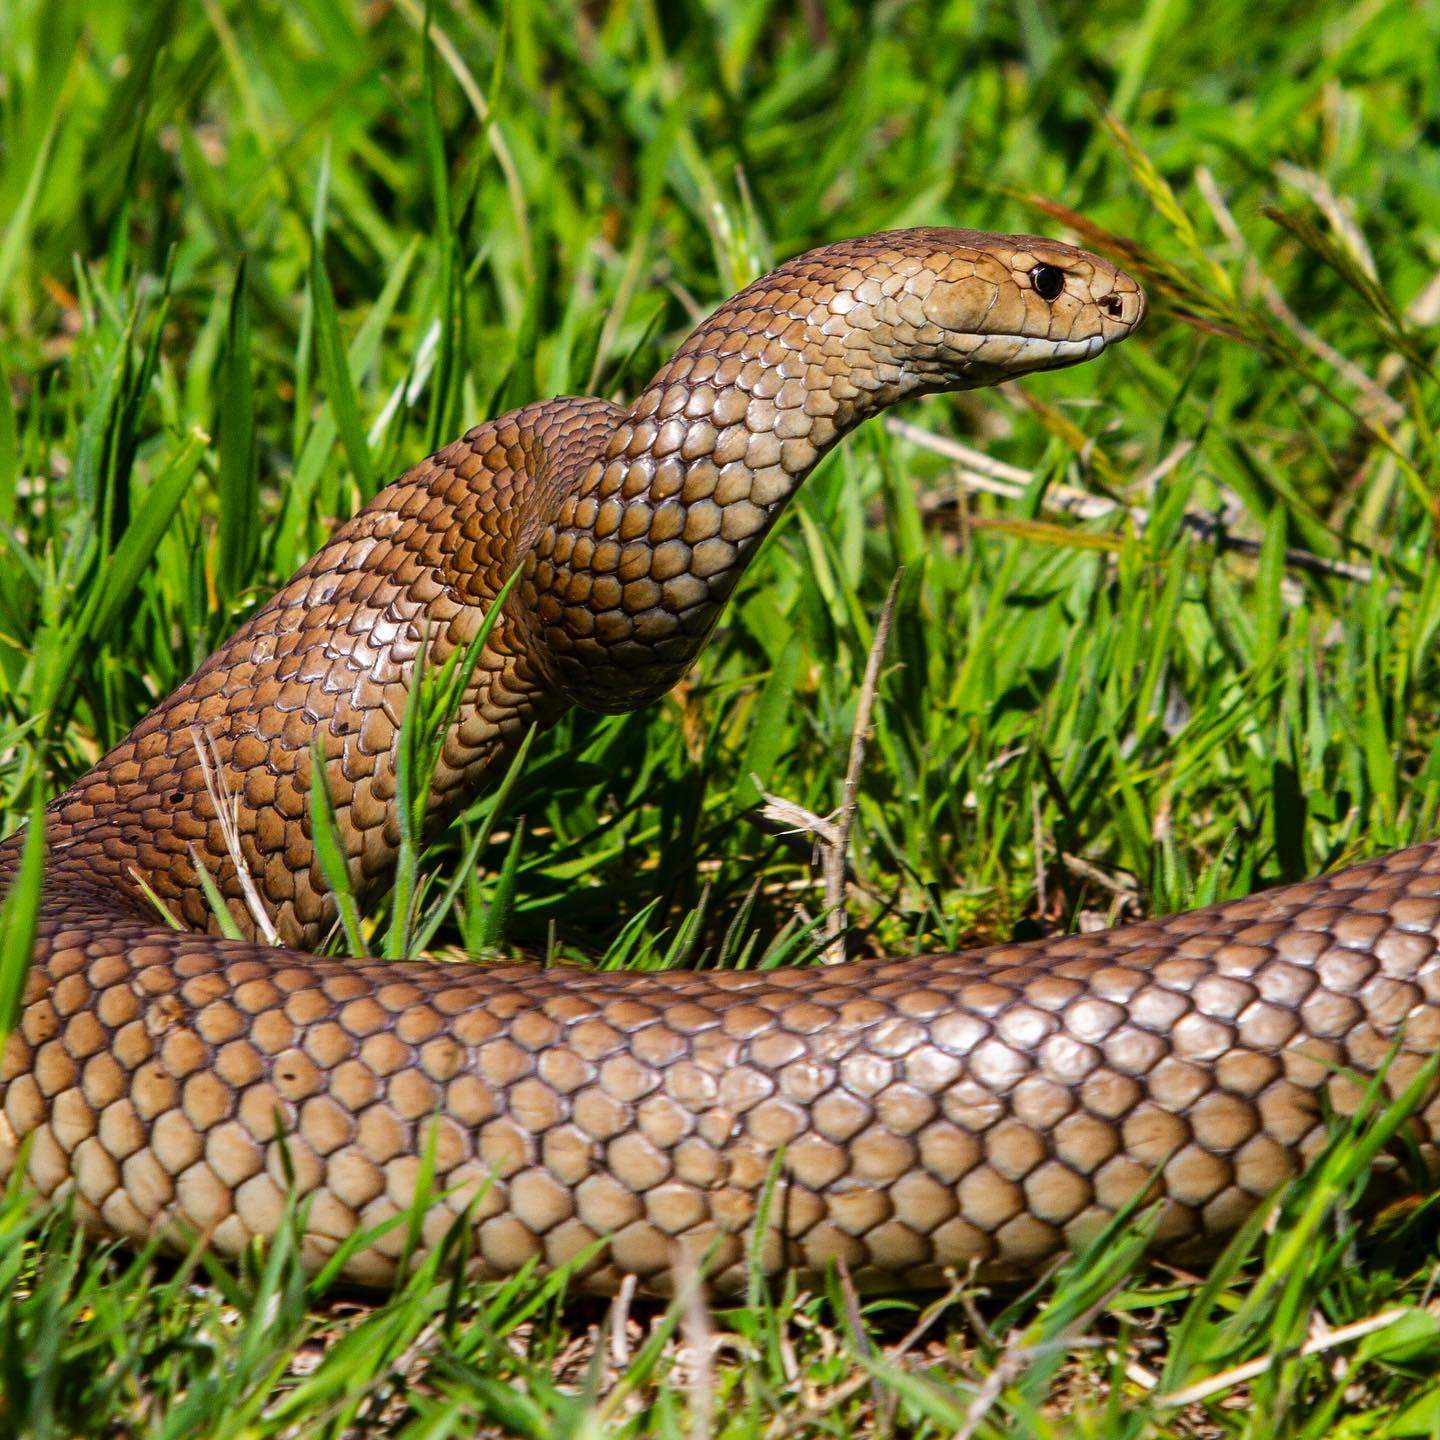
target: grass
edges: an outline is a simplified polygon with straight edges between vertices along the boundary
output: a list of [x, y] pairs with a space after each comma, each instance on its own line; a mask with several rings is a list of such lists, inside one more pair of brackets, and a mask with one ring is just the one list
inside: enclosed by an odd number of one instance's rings
[[[633, 392], [698, 315], [777, 259], [815, 243], [896, 224], [948, 223], [1069, 233], [1117, 254], [1152, 291], [1147, 331], [1098, 363], [1010, 391], [927, 401], [855, 436], [817, 473], [759, 557], [696, 672], [659, 706], [623, 718], [576, 714], [533, 742], [507, 786], [410, 859], [404, 904], [350, 916], [340, 950], [461, 946], [635, 967], [800, 960], [817, 949], [824, 888], [807, 849], [759, 820], [760, 788], [822, 815], [839, 803], [860, 684], [887, 587], [903, 571], [851, 842], [848, 943], [853, 953], [967, 945], [1174, 909], [1308, 874], [1431, 834], [1440, 797], [1435, 349], [1440, 318], [1440, 11], [1428, 4], [960, 3], [570, 3], [275, 0], [13, 0], [0, 15], [0, 823], [8, 831], [118, 739], [383, 481], [470, 423], [541, 394]], [[732, 1306], [610, 1309], [539, 1278], [469, 1289], [422, 1270], [391, 1295], [359, 1300], [301, 1276], [286, 1238], [235, 1272], [98, 1247], [15, 1193], [0, 1206], [0, 1432], [18, 1435], [1110, 1436], [1433, 1435], [1440, 1425], [1434, 1207], [1409, 1206], [1361, 1232], [1350, 1215], [1364, 1175], [1399, 1123], [1396, 1111], [1337, 1129], [1331, 1152], [1205, 1276], [1146, 1264], [1133, 1222], [1026, 1293], [861, 1300], [833, 1281]], [[0, 1018], [26, 927], [22, 886], [0, 929]]]

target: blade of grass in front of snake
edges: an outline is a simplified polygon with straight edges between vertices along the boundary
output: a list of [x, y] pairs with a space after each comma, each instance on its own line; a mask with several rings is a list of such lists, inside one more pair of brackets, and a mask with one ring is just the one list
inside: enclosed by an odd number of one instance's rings
[[658, 911], [663, 897], [657, 897], [646, 903], [629, 918], [607, 948], [597, 967], [607, 971], [649, 968], [645, 962], [654, 949], [655, 939], [647, 933], [648, 924]]
[[793, 917], [769, 944], [754, 967], [759, 970], [768, 970], [791, 965], [803, 965], [815, 962], [823, 950], [826, 940], [823, 930], [825, 918], [823, 913], [807, 919]]
[[206, 866], [196, 847], [192, 845], [190, 849], [194, 870], [211, 911], [224, 938], [232, 940], [243, 940], [245, 937], [228, 906], [216, 882]]
[[1219, 1257], [1209, 1268], [1202, 1283], [1190, 1298], [1184, 1315], [1176, 1328], [1173, 1346], [1160, 1376], [1159, 1390], [1163, 1393], [1179, 1389], [1193, 1378], [1193, 1368], [1196, 1356], [1207, 1352], [1214, 1341], [1216, 1328], [1210, 1317], [1224, 1294], [1240, 1274], [1242, 1266], [1250, 1259], [1269, 1225], [1279, 1202], [1279, 1191], [1264, 1199], [1230, 1239]]
[[149, 903], [169, 929], [173, 931], [180, 931], [186, 928], [174, 914], [170, 907], [157, 893], [147, 879], [132, 865], [129, 870], [130, 879], [134, 882], [144, 898]]
[[466, 949], [479, 954], [494, 949], [500, 944], [515, 902], [519, 864], [525, 837], [525, 817], [521, 816], [517, 822], [499, 875], [473, 933], [466, 931]]
[[[438, 1148], [443, 1107], [438, 1101], [424, 1127], [419, 1165], [410, 1204], [404, 1209], [405, 1221], [404, 1241], [397, 1267], [397, 1273], [402, 1276], [410, 1274], [415, 1257], [420, 1250], [426, 1217], [435, 1201], [435, 1188]], [[428, 1262], [433, 1266], [437, 1257], [432, 1252]]]
[[33, 781], [29, 826], [19, 864], [9, 888], [0, 905], [0, 1041], [9, 1033], [17, 1019], [29, 972], [37, 931], [44, 867], [44, 815], [42, 781], [38, 773]]
[[489, 638], [503, 610], [504, 604], [524, 569], [517, 564], [487, 607], [473, 639], [465, 646], [454, 649], [436, 671], [427, 668], [428, 639], [420, 647], [397, 742], [396, 761], [396, 811], [400, 833], [391, 903], [391, 918], [384, 951], [385, 958], [401, 958], [411, 953], [411, 941], [416, 923], [416, 886], [425, 819], [434, 773], [446, 735], [460, 707]]
[[318, 734], [312, 743], [310, 769], [310, 811], [312, 842], [321, 873], [333, 899], [352, 957], [359, 958], [367, 953], [360, 927], [360, 916], [350, 880], [348, 865], [328, 784], [326, 760], [321, 739]]
[[[1360, 1102], [1309, 1170], [1312, 1177], [1292, 1224], [1278, 1226], [1270, 1239], [1264, 1277], [1246, 1301], [1254, 1309], [1264, 1302], [1273, 1288], [1293, 1309], [1296, 1286], [1304, 1282], [1306, 1267], [1301, 1260], [1321, 1240], [1327, 1221], [1362, 1179], [1370, 1174], [1372, 1164], [1422, 1104], [1435, 1093], [1436, 1076], [1440, 1073], [1440, 1052], [1430, 1054], [1393, 1099], [1387, 1092], [1386, 1075], [1401, 1051], [1397, 1039], [1380, 1069], [1363, 1083]], [[1341, 1070], [1338, 1077], [1358, 1085], [1361, 1078]]]
[[[453, 866], [450, 879], [417, 927], [412, 938], [412, 950], [424, 954], [448, 914], [454, 912], [463, 936], [469, 934], [469, 926], [484, 914], [468, 891], [476, 875], [477, 858], [485, 848], [523, 769], [538, 729], [533, 723], [509, 762], [504, 778], [490, 797], [490, 803], [484, 818], [464, 846], [459, 863]], [[456, 909], [457, 900], [463, 889], [468, 898], [463, 911]]]

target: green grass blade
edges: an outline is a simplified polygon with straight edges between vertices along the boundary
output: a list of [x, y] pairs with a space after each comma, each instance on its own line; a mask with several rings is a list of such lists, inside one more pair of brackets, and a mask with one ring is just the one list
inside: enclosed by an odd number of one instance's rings
[[151, 487], [120, 540], [95, 594], [94, 609], [84, 628], [92, 638], [102, 638], [123, 610], [128, 606], [184, 498], [189, 492], [209, 439], [202, 432], [192, 431], [181, 443]]
[[29, 824], [18, 865], [0, 904], [0, 1039], [9, 1034], [17, 1020], [32, 959], [40, 910], [45, 848], [43, 804], [38, 784], [31, 805]]
[[367, 952], [360, 926], [359, 910], [352, 889], [347, 858], [328, 785], [325, 753], [322, 739], [318, 735], [312, 744], [310, 755], [310, 811], [311, 839], [322, 875], [336, 906], [351, 956], [363, 957]]
[[218, 481], [219, 512], [217, 577], [223, 594], [233, 599], [249, 582], [258, 550], [259, 489], [257, 468], [251, 326], [246, 284], [247, 262], [243, 256], [237, 269], [226, 322], [218, 427], [219, 458]]
[[340, 330], [334, 295], [323, 257], [323, 247], [316, 241], [312, 248], [309, 271], [310, 291], [313, 298], [316, 348], [318, 352], [321, 375], [340, 438], [363, 494], [373, 494], [375, 488], [372, 461], [361, 420], [352, 376]]

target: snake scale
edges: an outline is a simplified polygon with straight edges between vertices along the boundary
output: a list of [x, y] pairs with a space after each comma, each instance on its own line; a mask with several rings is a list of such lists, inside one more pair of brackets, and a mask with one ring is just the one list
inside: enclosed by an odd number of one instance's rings
[[[761, 972], [633, 973], [316, 958], [335, 913], [312, 851], [307, 811], [312, 738], [322, 745], [353, 887], [363, 897], [387, 882], [397, 852], [396, 741], [417, 659], [436, 665], [469, 642], [507, 575], [524, 566], [445, 738], [431, 803], [437, 824], [501, 770], [523, 734], [574, 706], [623, 711], [660, 695], [688, 669], [766, 531], [819, 458], [857, 423], [905, 397], [975, 387], [1087, 359], [1131, 333], [1145, 313], [1141, 287], [1104, 260], [1048, 239], [919, 228], [834, 244], [789, 261], [738, 294], [699, 326], [627, 411], [600, 399], [549, 399], [477, 427], [385, 489], [186, 682], [48, 808], [40, 937], [19, 1024], [3, 1053], [0, 1174], [21, 1162], [40, 1196], [70, 1195], [83, 1222], [108, 1237], [204, 1235], [223, 1254], [277, 1232], [291, 1183], [308, 1201], [302, 1255], [317, 1267], [360, 1232], [379, 1229], [343, 1266], [352, 1281], [385, 1284], [406, 1252], [405, 1213], [430, 1162], [436, 1191], [419, 1242], [434, 1247], [464, 1215], [470, 1265], [486, 1278], [583, 1259], [583, 1284], [603, 1293], [629, 1274], [656, 1293], [703, 1259], [718, 1290], [738, 1287], [773, 1157], [783, 1155], [759, 1262], [816, 1275], [839, 1256], [868, 1288], [933, 1285], [949, 1265], [1021, 1273], [1089, 1237], [1153, 1178], [1163, 1202], [1158, 1239], [1178, 1253], [1227, 1233], [1323, 1142], [1325, 1105], [1354, 1106], [1354, 1072], [1374, 1072], [1406, 1022], [1390, 1084], [1405, 1082], [1440, 1041], [1440, 847], [1426, 844], [1312, 881], [1167, 919], [983, 951]], [[259, 943], [210, 789], [231, 797], [242, 860], [283, 945]], [[248, 940], [222, 939], [196, 877], [207, 866]], [[19, 836], [0, 847], [0, 882], [16, 872]], [[163, 924], [141, 880], [183, 926]]]

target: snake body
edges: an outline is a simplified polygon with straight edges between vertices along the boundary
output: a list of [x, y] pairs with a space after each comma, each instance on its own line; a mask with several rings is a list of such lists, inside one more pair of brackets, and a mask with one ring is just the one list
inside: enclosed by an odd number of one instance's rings
[[[396, 743], [418, 660], [435, 666], [472, 640], [507, 575], [523, 566], [445, 737], [430, 804], [437, 823], [500, 770], [525, 731], [574, 705], [620, 711], [660, 695], [689, 667], [766, 530], [821, 455], [864, 418], [907, 396], [977, 386], [1086, 359], [1132, 331], [1145, 310], [1140, 287], [1101, 258], [1035, 238], [926, 228], [876, 235], [807, 253], [757, 281], [703, 322], [627, 411], [599, 399], [552, 399], [479, 426], [381, 492], [227, 643], [48, 809], [40, 936], [20, 1021], [3, 1054], [0, 1162], [108, 1236], [203, 1235], [223, 1254], [278, 1231], [291, 1184], [306, 1201], [303, 1258], [317, 1268], [363, 1231], [342, 1272], [360, 1283], [386, 1283], [407, 1250], [403, 1215], [434, 1168], [419, 1246], [437, 1246], [462, 1216], [472, 1267], [487, 1277], [583, 1260], [583, 1283], [603, 1292], [629, 1274], [656, 1292], [702, 1260], [717, 1288], [737, 1287], [774, 1156], [782, 1155], [759, 1263], [819, 1273], [838, 1256], [868, 1286], [929, 1285], [950, 1265], [1021, 1272], [1088, 1238], [1153, 1178], [1164, 1203], [1159, 1239], [1177, 1247], [1225, 1234], [1323, 1141], [1323, 1103], [1353, 1104], [1354, 1086], [1336, 1067], [1373, 1072], [1406, 1021], [1390, 1083], [1402, 1084], [1440, 1040], [1440, 848], [1425, 845], [1311, 882], [1132, 927], [966, 953], [765, 972], [631, 973], [327, 959], [312, 955], [336, 913], [310, 843], [311, 742], [319, 738], [354, 891], [386, 884], [397, 854]], [[246, 940], [221, 938], [196, 872], [211, 872]], [[282, 945], [260, 943], [235, 853]], [[0, 847], [0, 882], [16, 873], [21, 836]], [[147, 888], [183, 928], [163, 923]]]

